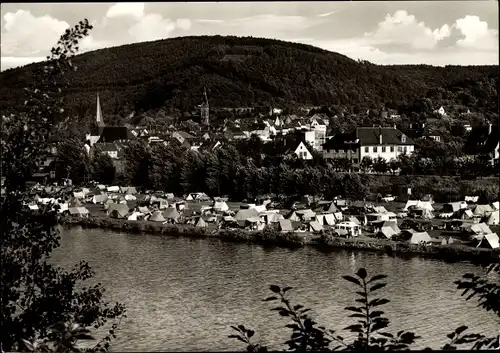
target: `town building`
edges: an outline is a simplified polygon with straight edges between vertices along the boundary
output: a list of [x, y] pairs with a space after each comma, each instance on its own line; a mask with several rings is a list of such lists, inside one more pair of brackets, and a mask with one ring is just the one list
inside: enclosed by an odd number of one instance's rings
[[462, 151], [467, 155], [472, 157], [479, 155], [488, 156], [490, 164], [498, 163], [500, 154], [499, 147], [500, 149], [500, 133], [499, 126], [494, 126], [490, 123], [485, 126], [477, 126], [472, 128]]
[[206, 89], [204, 89], [204, 99], [202, 103], [198, 106], [200, 110], [200, 122], [206, 126], [207, 128], [210, 124], [209, 115], [209, 104], [206, 92]]
[[309, 160], [313, 159], [313, 157], [311, 153], [305, 144], [301, 141], [297, 147], [294, 151], [294, 152], [300, 159]]
[[414, 151], [414, 141], [403, 133], [394, 127], [358, 127], [353, 133], [335, 135], [323, 145], [323, 155], [325, 159], [346, 158], [350, 160], [353, 165], [358, 165], [364, 157], [369, 157], [376, 160], [379, 156], [387, 161], [394, 159], [403, 154], [411, 155]]

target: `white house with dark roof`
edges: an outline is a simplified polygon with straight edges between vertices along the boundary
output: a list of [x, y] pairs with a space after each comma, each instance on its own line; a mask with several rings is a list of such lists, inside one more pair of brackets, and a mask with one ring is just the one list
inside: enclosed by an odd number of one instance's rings
[[388, 161], [392, 159], [396, 159], [399, 155], [405, 154], [409, 155], [414, 152], [414, 141], [403, 133], [394, 127], [390, 128], [384, 127], [362, 127], [356, 129], [357, 138], [359, 139], [360, 147], [360, 162], [365, 157], [370, 157], [374, 159], [381, 157]]
[[311, 153], [308, 149], [304, 142], [300, 142], [294, 152], [300, 159], [309, 160], [313, 159], [313, 157]]
[[396, 159], [399, 155], [405, 154], [409, 155], [414, 152], [414, 141], [403, 133], [394, 127], [358, 127], [355, 132], [348, 134], [337, 134], [326, 142], [323, 146], [323, 155], [325, 159], [342, 158], [348, 158], [355, 165], [360, 163], [365, 156], [374, 159], [381, 157], [388, 161], [392, 159]]

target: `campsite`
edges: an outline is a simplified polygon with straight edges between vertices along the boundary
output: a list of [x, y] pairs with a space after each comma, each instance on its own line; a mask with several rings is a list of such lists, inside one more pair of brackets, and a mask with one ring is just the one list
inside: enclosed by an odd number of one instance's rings
[[272, 195], [267, 195], [259, 199], [248, 202], [233, 202], [223, 197], [212, 198], [203, 193], [195, 192], [180, 196], [158, 191], [142, 190], [132, 187], [95, 185], [84, 188], [73, 189], [68, 200], [60, 200], [50, 196], [53, 188], [38, 187], [33, 191], [33, 201], [29, 206], [35, 213], [39, 207], [57, 205], [61, 223], [105, 227], [117, 227], [124, 230], [148, 229], [153, 233], [167, 234], [169, 229], [182, 229], [183, 235], [204, 233], [217, 236], [221, 232], [227, 238], [236, 237], [251, 238], [256, 234], [271, 234], [275, 238], [291, 239], [296, 242], [306, 244], [336, 244], [343, 247], [380, 248], [397, 244], [405, 244], [418, 250], [444, 247], [467, 249], [499, 249], [498, 236], [500, 232], [498, 202], [475, 204], [474, 200], [445, 203], [434, 203], [430, 195], [424, 200], [397, 200], [383, 198], [378, 202], [368, 202], [357, 200], [348, 200], [338, 197], [333, 200], [324, 200], [304, 195], [300, 200], [292, 201]]

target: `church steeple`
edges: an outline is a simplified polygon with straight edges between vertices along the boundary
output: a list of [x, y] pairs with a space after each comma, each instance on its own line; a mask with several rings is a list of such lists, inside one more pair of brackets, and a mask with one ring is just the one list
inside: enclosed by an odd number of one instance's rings
[[200, 110], [200, 114], [201, 122], [203, 123], [207, 126], [209, 126], [209, 105], [206, 90], [206, 88], [204, 88], [204, 99], [202, 104], [200, 105], [199, 106]]
[[97, 92], [97, 98], [96, 115], [96, 119], [97, 125], [101, 127], [101, 126], [105, 126], [103, 119], [102, 114], [100, 103], [99, 95]]

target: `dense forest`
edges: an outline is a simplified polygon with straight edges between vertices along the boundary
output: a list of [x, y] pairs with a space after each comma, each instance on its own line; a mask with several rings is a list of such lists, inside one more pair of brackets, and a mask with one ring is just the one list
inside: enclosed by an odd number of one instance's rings
[[[83, 117], [92, 115], [95, 105], [95, 94], [99, 92], [104, 114], [126, 116], [132, 112], [143, 112], [160, 108], [174, 108], [179, 112], [188, 111], [201, 102], [204, 86], [207, 90], [212, 107], [236, 107], [262, 105], [281, 107], [288, 105], [336, 106], [350, 113], [357, 113], [365, 109], [392, 108], [406, 114], [451, 105], [465, 106], [474, 112], [498, 113], [498, 66], [434, 67], [425, 65], [401, 66], [378, 66], [365, 61], [355, 61], [343, 55], [307, 45], [268, 39], [248, 37], [199, 36], [195, 37], [184, 37], [134, 44], [88, 52], [73, 58], [73, 65], [79, 69], [67, 74], [71, 84], [64, 92], [69, 116]], [[21, 68], [6, 70], [0, 74], [0, 111], [3, 115], [23, 106], [22, 90], [33, 83], [34, 72], [43, 68], [43, 64], [31, 64]]]

